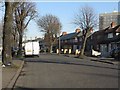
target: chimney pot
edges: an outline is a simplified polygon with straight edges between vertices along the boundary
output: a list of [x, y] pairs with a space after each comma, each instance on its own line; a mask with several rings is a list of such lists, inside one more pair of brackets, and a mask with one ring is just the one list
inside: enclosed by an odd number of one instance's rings
[[114, 22], [111, 23], [111, 28], [114, 28], [116, 25], [116, 23]]
[[62, 32], [62, 34], [63, 36], [67, 34], [67, 32]]
[[78, 28], [74, 31], [77, 33], [79, 33], [81, 31], [80, 28]]

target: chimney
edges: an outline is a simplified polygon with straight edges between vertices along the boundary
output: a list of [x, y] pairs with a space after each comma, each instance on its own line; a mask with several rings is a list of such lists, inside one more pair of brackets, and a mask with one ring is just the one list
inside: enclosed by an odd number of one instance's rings
[[77, 33], [79, 33], [81, 31], [80, 28], [78, 28], [74, 31]]
[[116, 25], [116, 23], [114, 22], [111, 23], [111, 28], [114, 28]]
[[67, 32], [62, 32], [62, 34], [63, 36], [67, 34]]
[[93, 33], [93, 28], [91, 26], [90, 31], [90, 33]]

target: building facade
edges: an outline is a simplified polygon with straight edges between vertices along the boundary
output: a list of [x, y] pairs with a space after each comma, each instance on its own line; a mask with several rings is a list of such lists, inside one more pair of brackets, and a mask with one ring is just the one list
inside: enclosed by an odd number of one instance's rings
[[103, 13], [99, 15], [99, 30], [102, 30], [106, 28], [107, 27], [109, 27], [111, 22], [113, 22], [118, 25], [120, 25], [120, 12], [117, 12], [115, 11], [111, 13]]
[[[75, 55], [79, 54], [83, 43], [83, 35], [84, 31], [82, 29], [82, 31], [78, 28], [74, 31], [76, 32], [70, 33], [63, 32], [61, 36], [60, 35], [60, 52], [64, 54], [77, 54]], [[89, 45], [86, 44], [85, 52], [86, 51], [89, 49]], [[59, 46], [58, 47], [59, 44], [57, 44], [57, 52], [58, 54], [58, 50]]]
[[[82, 33], [80, 29], [76, 29], [75, 32], [71, 33], [63, 32], [61, 36], [59, 37], [61, 38], [58, 40], [58, 44], [59, 42], [60, 39], [60, 42], [60, 53], [65, 54], [75, 54], [76, 52], [76, 55], [79, 51], [81, 47], [80, 42], [81, 44], [80, 38], [79, 40], [79, 35]], [[59, 44], [58, 45], [57, 43], [57, 54], [59, 51], [58, 52], [59, 45], [58, 47]]]
[[91, 35], [90, 39], [89, 37], [89, 42], [91, 42], [91, 46], [92, 48], [90, 49], [93, 49], [97, 51], [101, 52], [101, 56], [104, 57], [109, 57], [110, 53], [111, 50], [116, 48], [120, 48], [120, 25], [115, 25], [115, 27], [113, 23], [111, 23], [111, 26], [106, 28], [102, 30], [97, 31]]

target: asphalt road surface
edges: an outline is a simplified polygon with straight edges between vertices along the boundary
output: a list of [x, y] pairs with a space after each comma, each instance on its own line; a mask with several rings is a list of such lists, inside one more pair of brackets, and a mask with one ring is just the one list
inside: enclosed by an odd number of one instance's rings
[[95, 62], [88, 60], [83, 60], [75, 58], [67, 57], [64, 56], [41, 54], [39, 58], [37, 57], [29, 57], [25, 58], [26, 63], [16, 83], [15, 88], [21, 89], [25, 89], [38, 88], [118, 88], [118, 72], [119, 70], [117, 65], [107, 64], [108, 63]]

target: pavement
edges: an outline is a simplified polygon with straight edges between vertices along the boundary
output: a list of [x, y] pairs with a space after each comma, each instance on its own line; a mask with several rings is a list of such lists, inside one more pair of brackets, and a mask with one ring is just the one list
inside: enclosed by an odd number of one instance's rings
[[[9, 88], [10, 89], [12, 89], [21, 71], [24, 64], [24, 61], [20, 60], [13, 60], [13, 66], [8, 66], [4, 68], [0, 67], [2, 68], [2, 72], [1, 71], [0, 73], [2, 73], [2, 86], [2, 90], [5, 90]], [[1, 88], [0, 87], [0, 89], [1, 89]]]
[[[119, 61], [115, 60], [114, 58], [110, 58], [100, 57], [87, 57], [86, 56], [87, 60], [98, 62], [110, 64], [119, 65]], [[62, 55], [68, 57], [76, 58], [77, 56], [78, 55], [73, 55], [65, 54], [67, 55], [61, 54]]]

